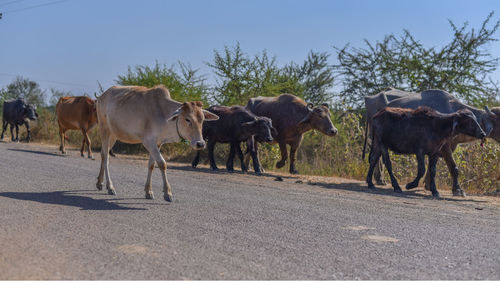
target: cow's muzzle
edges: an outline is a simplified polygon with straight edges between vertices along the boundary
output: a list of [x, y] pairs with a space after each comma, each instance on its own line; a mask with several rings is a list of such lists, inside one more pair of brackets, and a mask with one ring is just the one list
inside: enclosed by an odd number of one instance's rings
[[205, 146], [205, 141], [197, 141], [195, 144], [195, 148], [198, 149], [203, 149]]

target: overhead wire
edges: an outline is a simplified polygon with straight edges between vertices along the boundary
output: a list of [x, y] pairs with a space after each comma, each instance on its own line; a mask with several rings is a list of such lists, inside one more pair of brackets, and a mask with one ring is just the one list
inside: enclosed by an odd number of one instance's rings
[[16, 1], [12, 1], [0, 4], [0, 7], [5, 6], [11, 4], [12, 4], [16, 3], [21, 2], [26, 0], [14, 0]]
[[[93, 86], [82, 84], [74, 83], [62, 82], [58, 81], [50, 80], [34, 79], [34, 80], [47, 83], [52, 83], [66, 85], [72, 86], [89, 87], [96, 87], [95, 85]], [[20, 76], [14, 74], [4, 73], [0, 72], [0, 76], [12, 76], [10, 77]]]
[[[52, 5], [68, 1], [69, 0], [56, 0], [58, 1], [47, 2], [49, 3], [44, 3], [32, 6], [16, 9], [5, 11], [1, 13], [5, 14], [9, 14], [19, 12], [36, 8]], [[16, 0], [19, 1], [21, 0]]]

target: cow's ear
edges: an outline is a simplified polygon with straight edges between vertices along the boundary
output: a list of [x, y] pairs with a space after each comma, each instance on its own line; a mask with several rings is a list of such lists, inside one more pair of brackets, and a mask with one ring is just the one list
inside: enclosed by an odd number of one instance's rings
[[312, 110], [314, 108], [314, 104], [312, 103], [308, 103], [307, 106], [309, 110]]
[[248, 122], [242, 123], [242, 127], [246, 129], [250, 128], [257, 123], [256, 122], [254, 119], [254, 121], [250, 121]]
[[172, 114], [167, 120], [167, 122], [172, 120], [176, 120], [182, 111], [184, 107], [185, 106], [183, 106], [179, 108], [174, 112]]
[[453, 120], [452, 131], [453, 132], [455, 131], [456, 127], [457, 127], [459, 122], [458, 123], [458, 118], [454, 118]]
[[219, 119], [220, 118], [216, 115], [206, 110], [203, 110], [204, 117], [205, 121], [214, 121]]

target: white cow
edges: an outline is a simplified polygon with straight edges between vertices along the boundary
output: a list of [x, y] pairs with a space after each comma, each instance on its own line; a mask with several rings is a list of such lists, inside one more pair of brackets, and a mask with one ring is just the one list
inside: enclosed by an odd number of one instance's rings
[[171, 202], [173, 198], [170, 185], [166, 175], [166, 163], [160, 152], [160, 146], [165, 143], [178, 142], [182, 137], [190, 142], [192, 148], [197, 150], [205, 148], [205, 142], [202, 136], [202, 125], [205, 120], [217, 120], [219, 116], [202, 109], [202, 103], [198, 101], [181, 103], [171, 99], [168, 89], [163, 86], [150, 88], [135, 86], [114, 86], [103, 93], [97, 100], [97, 112], [99, 123], [102, 146], [101, 151], [101, 165], [96, 187], [101, 191], [103, 186], [103, 178], [105, 174], [108, 193], [112, 195], [116, 194], [109, 173], [109, 150], [117, 140], [130, 144], [142, 143], [148, 151], [150, 155], [148, 166], [148, 174], [145, 189], [145, 195], [148, 200], [154, 198], [151, 186], [151, 177], [155, 161], [161, 171], [163, 183], [164, 199]]

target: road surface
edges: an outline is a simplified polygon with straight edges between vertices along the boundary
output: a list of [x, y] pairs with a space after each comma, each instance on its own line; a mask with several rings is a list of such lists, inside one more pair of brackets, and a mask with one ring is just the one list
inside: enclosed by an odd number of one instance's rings
[[70, 150], [66, 156], [58, 155], [56, 146], [2, 142], [0, 146], [0, 279], [308, 279], [500, 279], [500, 199], [491, 197], [470, 197], [459, 199], [451, 197], [449, 192], [442, 191], [443, 200], [434, 200], [423, 189], [396, 195], [388, 188], [368, 191], [364, 183], [345, 179], [283, 176], [283, 181], [277, 181], [275, 176], [255, 176], [251, 174], [212, 172], [205, 168], [194, 170], [185, 165], [170, 165], [168, 177], [173, 189], [174, 203], [163, 201], [159, 171], [155, 169], [152, 179], [156, 200], [144, 200], [144, 185], [147, 171], [145, 159], [122, 156], [111, 159], [111, 174], [117, 193], [116, 197], [94, 189], [100, 160], [98, 153], [95, 161], [80, 157], [76, 150]]

